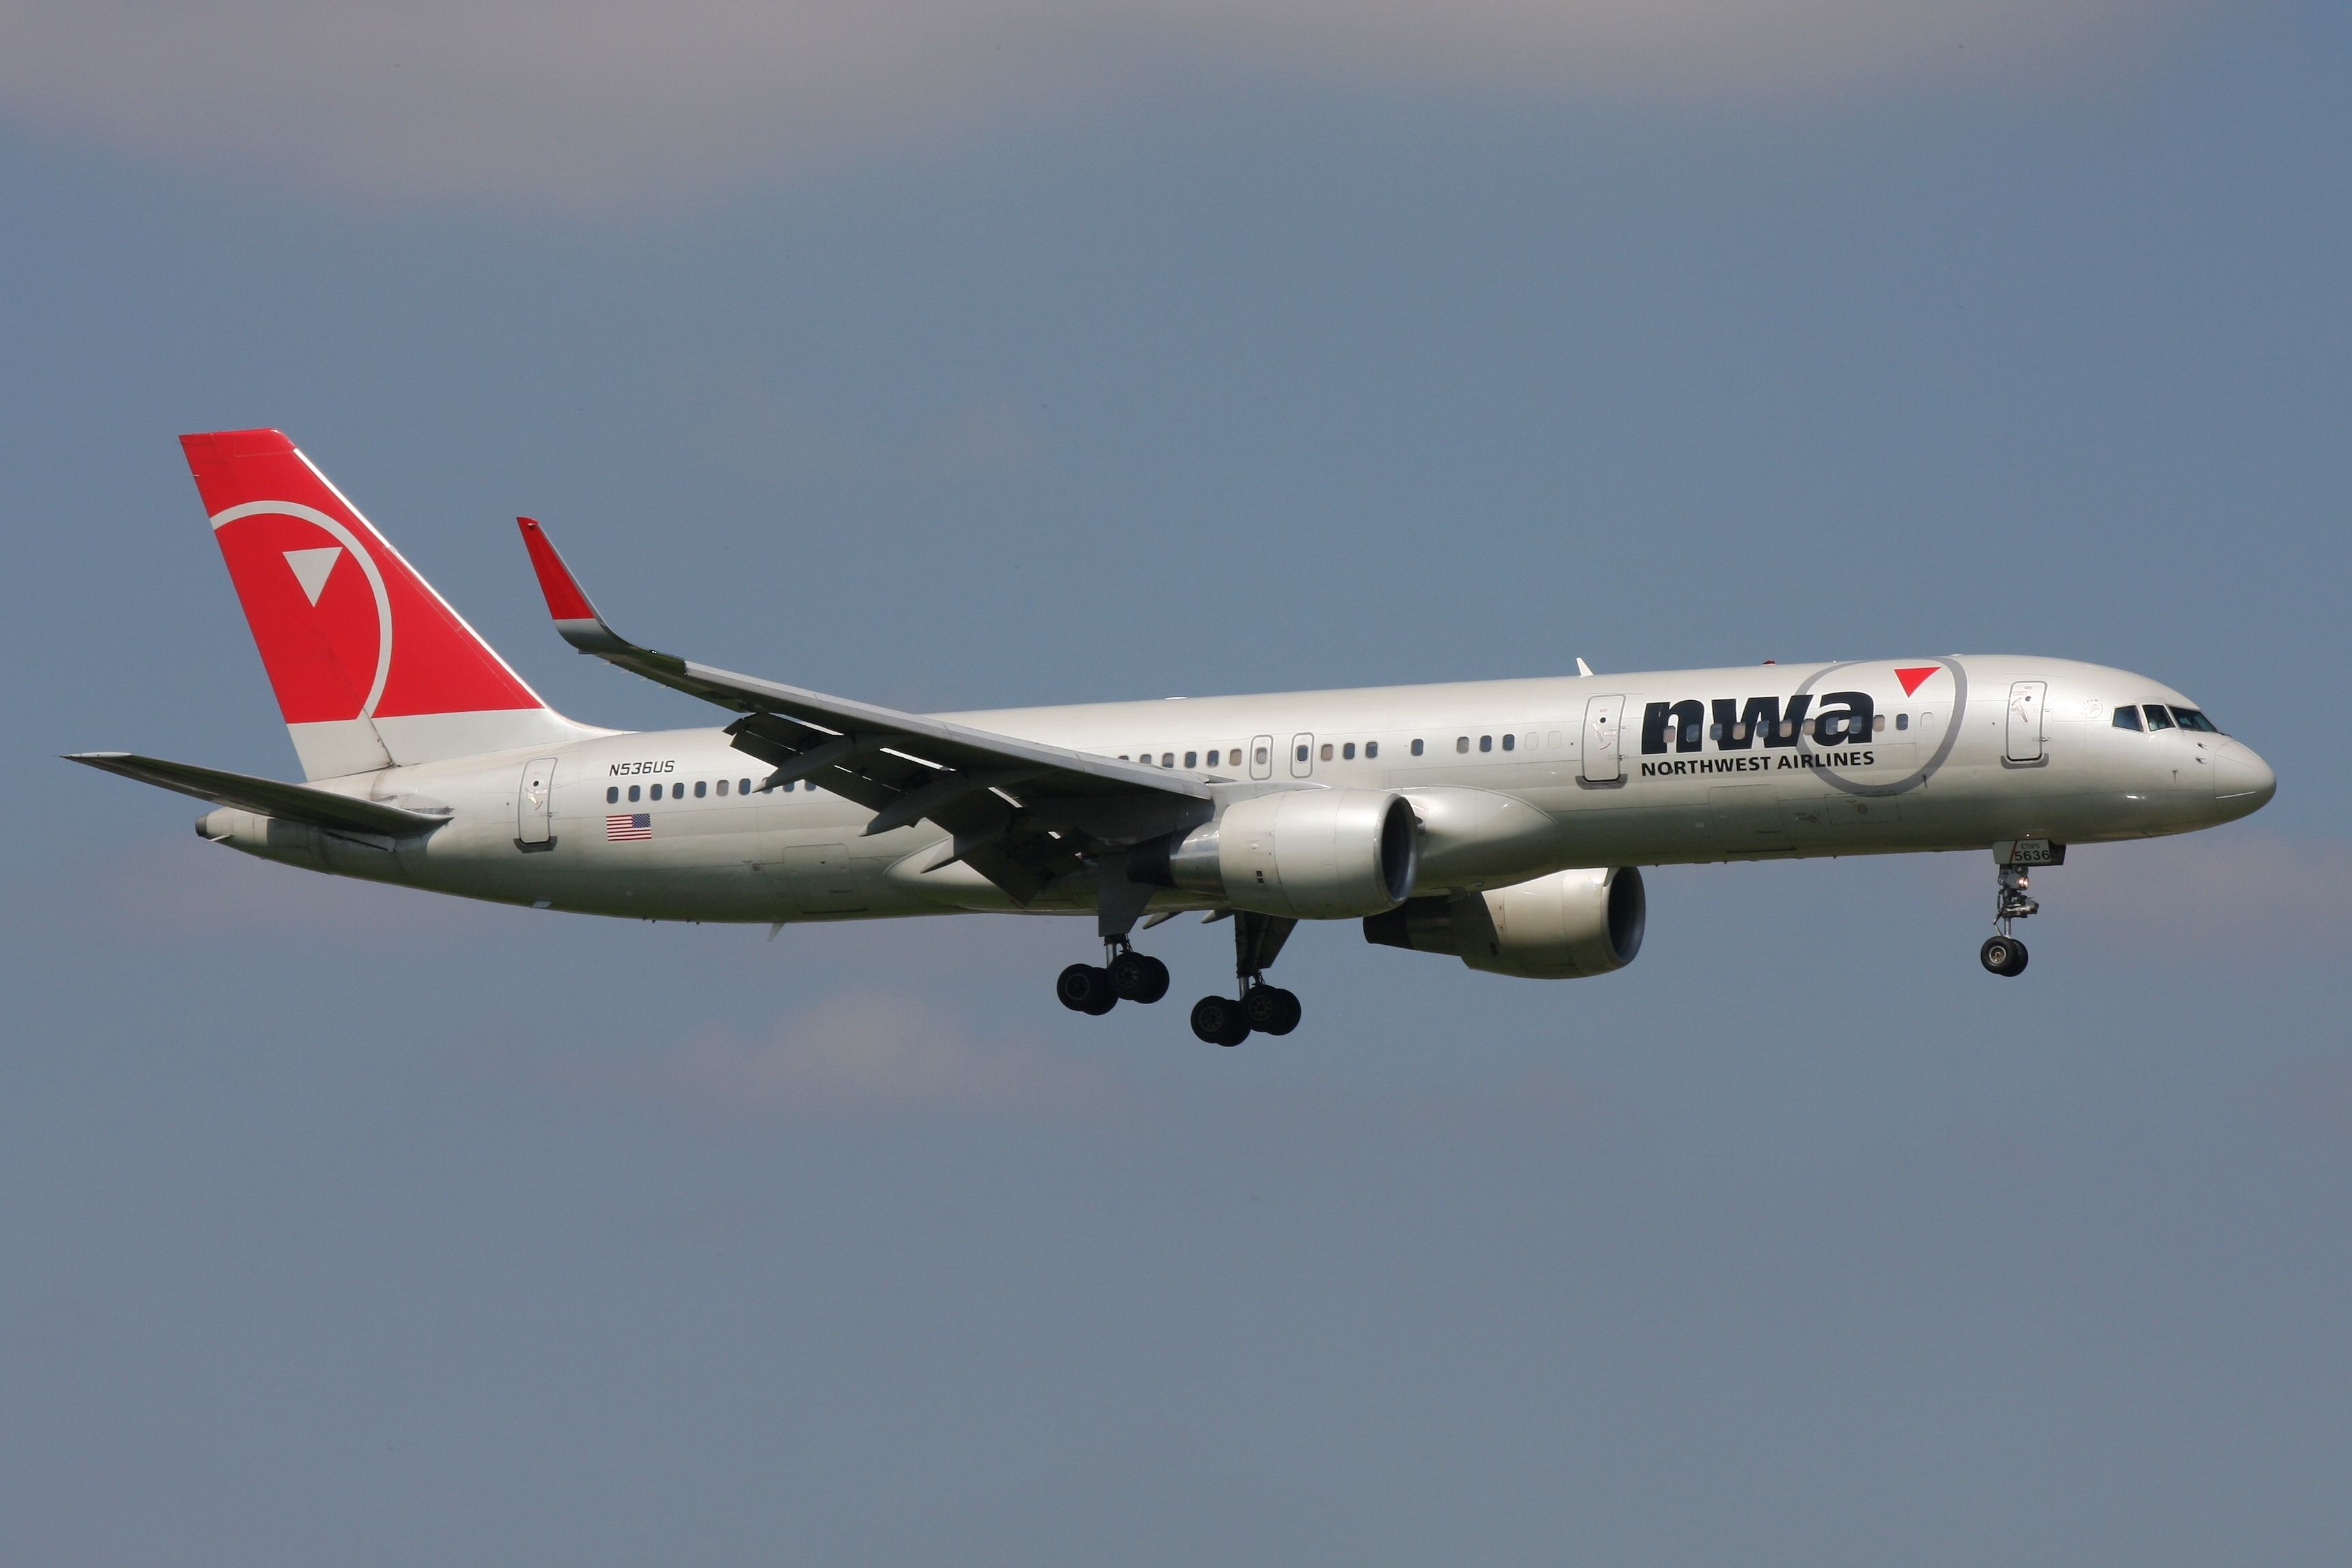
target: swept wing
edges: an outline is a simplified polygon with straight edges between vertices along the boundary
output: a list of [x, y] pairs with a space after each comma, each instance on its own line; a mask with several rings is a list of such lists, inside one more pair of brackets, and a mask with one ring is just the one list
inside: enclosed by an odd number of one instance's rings
[[1210, 778], [1057, 747], [719, 669], [635, 644], [614, 633], [594, 608], [536, 521], [517, 520], [558, 632], [578, 650], [743, 715], [727, 728], [734, 746], [771, 766], [764, 788], [805, 779], [876, 812], [869, 835], [929, 818], [954, 836], [954, 855], [1023, 903], [1059, 878], [1084, 869], [1089, 858], [1206, 821], [1213, 812]]

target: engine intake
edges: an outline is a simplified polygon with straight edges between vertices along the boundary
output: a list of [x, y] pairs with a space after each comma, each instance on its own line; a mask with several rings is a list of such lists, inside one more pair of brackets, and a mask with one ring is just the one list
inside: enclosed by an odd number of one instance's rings
[[1283, 790], [1234, 802], [1216, 819], [1177, 839], [1164, 840], [1134, 857], [1130, 874], [1140, 879], [1221, 898], [1237, 909], [1303, 919], [1346, 919], [1393, 910], [1411, 897], [1418, 871], [1419, 822], [1408, 800], [1394, 792], [1354, 789]]
[[1362, 921], [1368, 942], [1459, 956], [1472, 969], [1532, 978], [1570, 978], [1612, 972], [1631, 963], [1639, 952], [1646, 921], [1646, 894], [1637, 868], [1566, 870], [1496, 890], [1413, 898], [1392, 910], [1369, 916]]

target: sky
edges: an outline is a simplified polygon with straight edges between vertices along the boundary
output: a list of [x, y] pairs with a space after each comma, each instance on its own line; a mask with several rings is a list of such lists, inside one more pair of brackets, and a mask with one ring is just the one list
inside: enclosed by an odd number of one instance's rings
[[[16, 830], [0, 843], [0, 1530], [7, 1566], [385, 1563], [2337, 1564], [2352, 1551], [2352, 741], [2321, 701], [2352, 653], [2352, 12], [2315, 4], [2097, 0], [1508, 0], [605, 5], [0, 4], [0, 466], [10, 484], [0, 623]], [[1993, 868], [1979, 855], [1656, 870], [1635, 965], [1593, 981], [1525, 983], [1303, 928], [1275, 972], [1307, 1005], [1299, 1033], [1223, 1052], [1191, 1038], [1181, 1005], [1230, 972], [1224, 927], [1161, 927], [1176, 1002], [1087, 1020], [1053, 1003], [1053, 973], [1092, 948], [1081, 921], [970, 919], [785, 930], [596, 921], [332, 881], [200, 844], [191, 803], [55, 760], [108, 747], [288, 777], [296, 765], [173, 437], [281, 426], [558, 708], [616, 727], [704, 723], [697, 703], [570, 653], [550, 632], [509, 520], [540, 516], [623, 632], [732, 668], [919, 710], [1820, 658], [2027, 651], [2127, 667], [2184, 690], [2277, 767], [2279, 797], [2254, 819], [2183, 839], [2084, 849], [2042, 876], [2024, 977], [1981, 973]]]

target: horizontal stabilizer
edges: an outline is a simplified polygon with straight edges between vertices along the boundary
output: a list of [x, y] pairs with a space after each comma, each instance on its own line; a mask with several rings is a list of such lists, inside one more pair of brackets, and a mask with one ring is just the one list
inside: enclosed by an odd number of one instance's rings
[[446, 816], [429, 815], [309, 786], [123, 752], [68, 753], [69, 760], [222, 805], [338, 831], [399, 837], [419, 833], [441, 826]]

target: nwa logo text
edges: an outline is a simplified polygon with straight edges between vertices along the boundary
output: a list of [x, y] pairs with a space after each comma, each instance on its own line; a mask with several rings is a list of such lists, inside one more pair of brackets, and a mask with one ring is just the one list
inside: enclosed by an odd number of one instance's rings
[[[1645, 756], [1700, 752], [1710, 739], [1720, 754], [1690, 761], [1643, 762], [1643, 776], [1674, 776], [1693, 773], [1756, 772], [1767, 769], [1872, 765], [1875, 757], [1864, 745], [1874, 731], [1874, 702], [1868, 693], [1848, 690], [1823, 694], [1816, 711], [1813, 694], [1800, 693], [1785, 700], [1776, 697], [1712, 700], [1711, 708], [1696, 700], [1646, 704], [1640, 751]], [[1805, 737], [1822, 748], [1836, 748], [1824, 754], [1798, 749]]]

